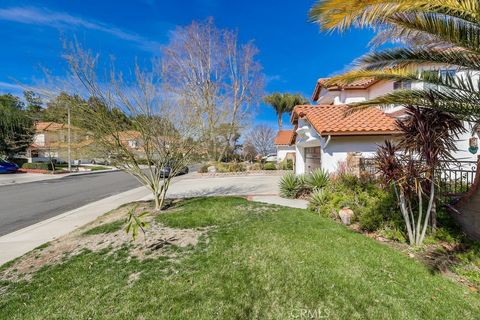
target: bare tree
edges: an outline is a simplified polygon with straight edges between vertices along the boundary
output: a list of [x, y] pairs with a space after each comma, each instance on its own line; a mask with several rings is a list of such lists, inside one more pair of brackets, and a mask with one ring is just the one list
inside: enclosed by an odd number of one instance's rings
[[[217, 28], [211, 18], [203, 22], [194, 22], [188, 26], [178, 28], [173, 32], [169, 43], [162, 50], [161, 69], [164, 87], [170, 92], [177, 103], [191, 108], [201, 121], [205, 147], [211, 159], [222, 159], [226, 152], [233, 147], [231, 143], [233, 137], [254, 113], [254, 109], [263, 93], [264, 79], [261, 66], [256, 59], [258, 51], [252, 42], [244, 44], [239, 44], [237, 32]], [[226, 143], [220, 144], [217, 138], [218, 130], [223, 127], [229, 128]]]
[[[71, 71], [75, 78], [82, 83], [91, 98], [81, 108], [82, 126], [94, 133], [97, 142], [116, 166], [135, 177], [152, 192], [154, 198], [156, 210], [161, 210], [172, 178], [176, 174], [186, 165], [195, 145], [189, 138], [194, 136], [198, 137], [196, 121], [194, 114], [191, 110], [167, 103], [159, 91], [160, 81], [154, 72], [141, 70], [137, 64], [130, 77], [126, 78], [112, 67], [106, 72], [100, 72], [98, 55], [94, 55], [82, 49], [77, 43], [69, 45], [66, 57]], [[125, 125], [119, 120], [118, 113], [125, 113], [130, 119], [130, 130], [125, 130]], [[168, 175], [161, 169], [169, 166], [171, 170]]]
[[242, 149], [242, 154], [245, 160], [250, 161], [254, 161], [257, 155], [257, 151], [254, 145], [249, 141], [245, 141], [245, 142]]
[[276, 135], [276, 133], [274, 129], [266, 125], [257, 125], [249, 131], [245, 140], [245, 145], [250, 145], [254, 147], [256, 151], [259, 155], [265, 156], [275, 150], [274, 144], [274, 140]]

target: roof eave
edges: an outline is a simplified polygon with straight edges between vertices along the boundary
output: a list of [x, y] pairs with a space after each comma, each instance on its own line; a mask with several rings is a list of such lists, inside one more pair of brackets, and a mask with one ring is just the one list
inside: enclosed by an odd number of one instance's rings
[[319, 133], [320, 135], [325, 136], [368, 136], [389, 135], [397, 135], [402, 133], [401, 131], [395, 130], [388, 130], [386, 131], [352, 131], [332, 132], [323, 132]]

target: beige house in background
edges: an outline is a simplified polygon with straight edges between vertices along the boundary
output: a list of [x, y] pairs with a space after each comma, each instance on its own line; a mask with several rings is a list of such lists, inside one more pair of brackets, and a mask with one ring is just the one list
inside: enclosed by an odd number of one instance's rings
[[[67, 154], [68, 146], [68, 125], [54, 122], [39, 122], [35, 124], [35, 132], [33, 144], [26, 150], [26, 156], [29, 162], [43, 162], [50, 161], [54, 159], [58, 161], [66, 161], [68, 158]], [[71, 138], [71, 149], [72, 159], [82, 159], [92, 157], [94, 137], [78, 127], [70, 126]]]
[[295, 139], [295, 134], [293, 130], [278, 130], [276, 138], [275, 136], [274, 142], [277, 152], [277, 162], [280, 163], [286, 159], [290, 159], [295, 162], [295, 147], [294, 143]]

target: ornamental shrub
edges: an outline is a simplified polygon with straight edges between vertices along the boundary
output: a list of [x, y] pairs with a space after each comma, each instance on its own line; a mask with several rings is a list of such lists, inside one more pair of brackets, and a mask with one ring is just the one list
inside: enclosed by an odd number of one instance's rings
[[296, 198], [298, 194], [301, 189], [301, 182], [298, 177], [293, 172], [289, 172], [283, 176], [280, 182], [279, 189], [280, 187], [280, 195], [285, 198]]
[[49, 171], [53, 170], [53, 167], [51, 163], [24, 163], [22, 166], [22, 168], [27, 169], [32, 169], [49, 170]]
[[273, 163], [269, 163], [271, 162], [267, 163], [264, 166], [264, 170], [277, 170], [277, 168], [275, 164]]

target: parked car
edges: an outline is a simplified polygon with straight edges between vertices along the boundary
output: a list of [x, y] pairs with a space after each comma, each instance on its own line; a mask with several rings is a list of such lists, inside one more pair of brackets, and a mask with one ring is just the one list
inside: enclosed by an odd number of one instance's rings
[[[170, 166], [164, 166], [160, 171], [162, 176], [166, 177], [170, 176], [171, 170], [172, 170]], [[177, 175], [180, 175], [185, 174], [189, 172], [189, 168], [187, 166], [183, 166], [178, 172]]]
[[277, 162], [277, 155], [275, 154], [268, 154], [267, 156], [262, 158], [263, 161], [264, 159], [264, 162]]
[[4, 160], [0, 159], [0, 174], [5, 173], [13, 173], [17, 171], [18, 170], [18, 166], [14, 163], [8, 162]]
[[110, 161], [106, 159], [102, 158], [94, 158], [90, 160], [91, 165], [92, 164], [105, 165], [110, 165]]

